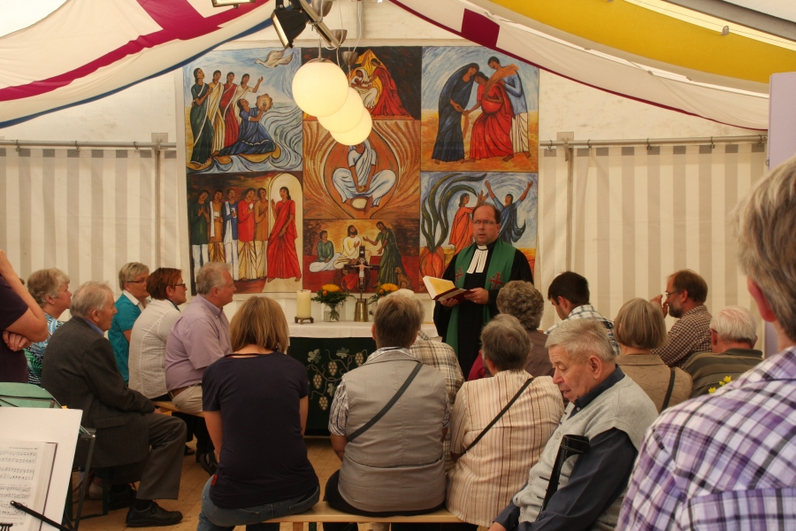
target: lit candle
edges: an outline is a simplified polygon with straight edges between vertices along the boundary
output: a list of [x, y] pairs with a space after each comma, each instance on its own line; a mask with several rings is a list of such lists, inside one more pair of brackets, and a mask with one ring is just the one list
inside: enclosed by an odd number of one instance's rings
[[298, 290], [297, 293], [297, 303], [296, 316], [299, 318], [307, 318], [311, 317], [311, 290]]

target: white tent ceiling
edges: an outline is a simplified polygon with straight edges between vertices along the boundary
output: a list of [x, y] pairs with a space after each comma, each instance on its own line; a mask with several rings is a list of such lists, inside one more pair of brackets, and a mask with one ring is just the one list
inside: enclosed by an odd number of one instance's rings
[[[765, 130], [768, 122], [768, 77], [775, 72], [796, 71], [796, 37], [796, 4], [791, 0], [618, 0], [599, 2], [590, 0], [394, 0], [396, 4], [443, 28], [571, 79], [616, 94], [739, 127]], [[233, 9], [215, 9], [209, 0], [67, 0], [61, 8], [35, 25], [0, 38], [0, 128], [43, 113], [95, 99], [183, 64], [221, 43], [268, 26], [273, 3], [267, 0]], [[691, 11], [673, 4], [690, 4]]]

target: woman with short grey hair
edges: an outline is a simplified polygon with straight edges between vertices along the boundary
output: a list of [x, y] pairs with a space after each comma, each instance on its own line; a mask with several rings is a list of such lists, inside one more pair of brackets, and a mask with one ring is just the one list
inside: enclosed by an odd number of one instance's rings
[[[530, 346], [525, 368], [528, 373], [534, 376], [553, 375], [554, 371], [548, 356], [548, 351], [545, 345], [547, 337], [544, 333], [538, 329], [544, 310], [544, 299], [541, 293], [529, 282], [518, 280], [507, 283], [498, 293], [496, 304], [501, 314], [507, 314], [517, 318], [526, 332], [530, 342]], [[468, 376], [468, 380], [473, 380], [490, 375], [480, 360], [476, 360]]]
[[28, 368], [28, 383], [41, 385], [41, 372], [44, 353], [50, 337], [64, 322], [57, 320], [63, 312], [70, 307], [72, 295], [69, 289], [70, 278], [58, 268], [50, 268], [33, 272], [29, 277], [27, 283], [28, 291], [44, 312], [47, 323], [48, 338], [43, 341], [31, 344], [25, 351]]
[[549, 438], [553, 433], [564, 410], [564, 406], [560, 391], [548, 375], [533, 377], [524, 370], [531, 343], [525, 329], [515, 317], [502, 314], [492, 319], [482, 331], [481, 337], [483, 362], [494, 377], [465, 382], [459, 391], [453, 409], [451, 424], [451, 456], [457, 462], [449, 472], [447, 504], [449, 511], [472, 526], [488, 526], [526, 482], [528, 471], [538, 460]]

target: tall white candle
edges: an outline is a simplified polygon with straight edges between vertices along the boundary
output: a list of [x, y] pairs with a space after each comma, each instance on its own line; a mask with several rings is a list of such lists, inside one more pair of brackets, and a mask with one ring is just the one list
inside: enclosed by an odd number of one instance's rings
[[299, 318], [307, 318], [311, 317], [311, 296], [312, 292], [309, 290], [297, 290], [296, 316]]

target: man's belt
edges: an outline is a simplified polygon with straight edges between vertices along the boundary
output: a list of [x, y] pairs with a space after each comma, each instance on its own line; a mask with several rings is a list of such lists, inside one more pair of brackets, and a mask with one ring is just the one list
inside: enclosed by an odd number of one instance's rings
[[178, 395], [184, 391], [190, 388], [198, 386], [201, 386], [201, 383], [196, 383], [185, 387], [179, 388], [178, 388], [172, 391], [169, 391], [169, 394], [172, 400]]

